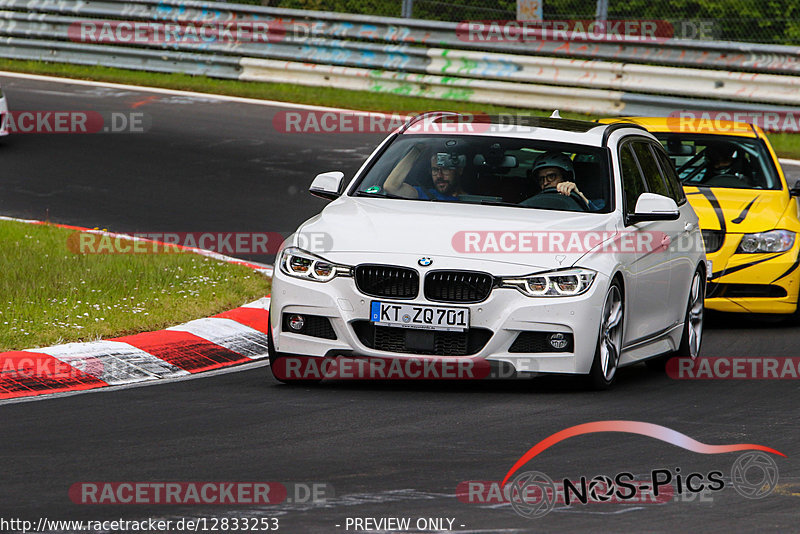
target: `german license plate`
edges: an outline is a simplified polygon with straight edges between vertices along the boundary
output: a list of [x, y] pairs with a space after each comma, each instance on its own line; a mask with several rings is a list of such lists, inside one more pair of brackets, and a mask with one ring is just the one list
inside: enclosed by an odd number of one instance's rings
[[462, 308], [431, 306], [372, 301], [370, 319], [375, 325], [420, 329], [450, 331], [465, 331], [469, 326], [469, 308]]

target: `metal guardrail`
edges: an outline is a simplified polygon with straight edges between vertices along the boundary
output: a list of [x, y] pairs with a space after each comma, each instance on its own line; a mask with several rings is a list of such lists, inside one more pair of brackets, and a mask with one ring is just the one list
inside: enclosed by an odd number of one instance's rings
[[[501, 105], [544, 107], [599, 114], [661, 114], [680, 109], [754, 110], [785, 110], [800, 104], [800, 47], [677, 40], [631, 46], [608, 40], [604, 42], [566, 43], [477, 42], [459, 38], [459, 26], [453, 23], [387, 18], [209, 2], [170, 0], [0, 0], [0, 57], [111, 66], [165, 72], [179, 72], [245, 80], [320, 85]], [[113, 45], [76, 42], [69, 29], [79, 22], [123, 21], [216, 23], [255, 20], [279, 25], [287, 32], [280, 39], [265, 43], [223, 41]]]
[[636, 63], [672, 65], [685, 67], [720, 68], [751, 72], [800, 73], [800, 47], [751, 43], [701, 41], [676, 39], [657, 42], [618, 43], [613, 40], [584, 42], [566, 46], [561, 42], [476, 42], [458, 39], [458, 24], [454, 23], [265, 7], [260, 6], [186, 0], [0, 0], [0, 9], [39, 13], [78, 15], [86, 17], [160, 21], [200, 21], [217, 22], [251, 19], [267, 21], [285, 21], [312, 28], [314, 37], [334, 39], [340, 41], [359, 40], [400, 46], [399, 52], [404, 53], [412, 45], [546, 56], [598, 59]]

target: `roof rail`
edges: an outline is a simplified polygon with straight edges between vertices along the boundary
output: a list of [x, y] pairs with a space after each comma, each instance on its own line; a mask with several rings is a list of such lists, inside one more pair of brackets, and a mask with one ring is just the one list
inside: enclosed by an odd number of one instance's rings
[[650, 133], [645, 127], [641, 125], [631, 121], [620, 122], [612, 123], [607, 126], [603, 133], [602, 140], [602, 145], [606, 147], [609, 136], [615, 131], [624, 128], [634, 128], [642, 130], [648, 133]]
[[445, 111], [429, 111], [412, 117], [398, 130], [398, 134], [402, 134], [407, 130], [414, 124], [420, 121], [433, 117], [450, 116], [450, 115], [459, 116], [460, 114], [455, 112]]

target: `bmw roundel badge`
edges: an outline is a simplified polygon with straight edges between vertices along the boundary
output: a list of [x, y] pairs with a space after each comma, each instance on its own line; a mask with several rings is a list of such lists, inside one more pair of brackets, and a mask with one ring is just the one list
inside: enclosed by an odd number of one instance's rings
[[433, 262], [432, 258], [427, 257], [423, 257], [418, 260], [418, 264], [421, 266], [425, 267], [430, 266]]

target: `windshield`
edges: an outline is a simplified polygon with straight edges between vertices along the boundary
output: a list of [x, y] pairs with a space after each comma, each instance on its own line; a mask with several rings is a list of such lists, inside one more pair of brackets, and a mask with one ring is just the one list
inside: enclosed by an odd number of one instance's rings
[[461, 136], [427, 135], [400, 135], [376, 161], [357, 185], [353, 195], [434, 202], [440, 201], [568, 211], [607, 212], [611, 209], [611, 191], [606, 152], [603, 148], [524, 139], [469, 135]]
[[781, 184], [764, 143], [759, 140], [735, 136], [709, 135], [694, 135], [678, 133], [655, 133], [656, 137], [661, 141], [675, 166], [680, 180], [685, 185], [701, 187], [717, 187], [747, 189], [781, 189]]

